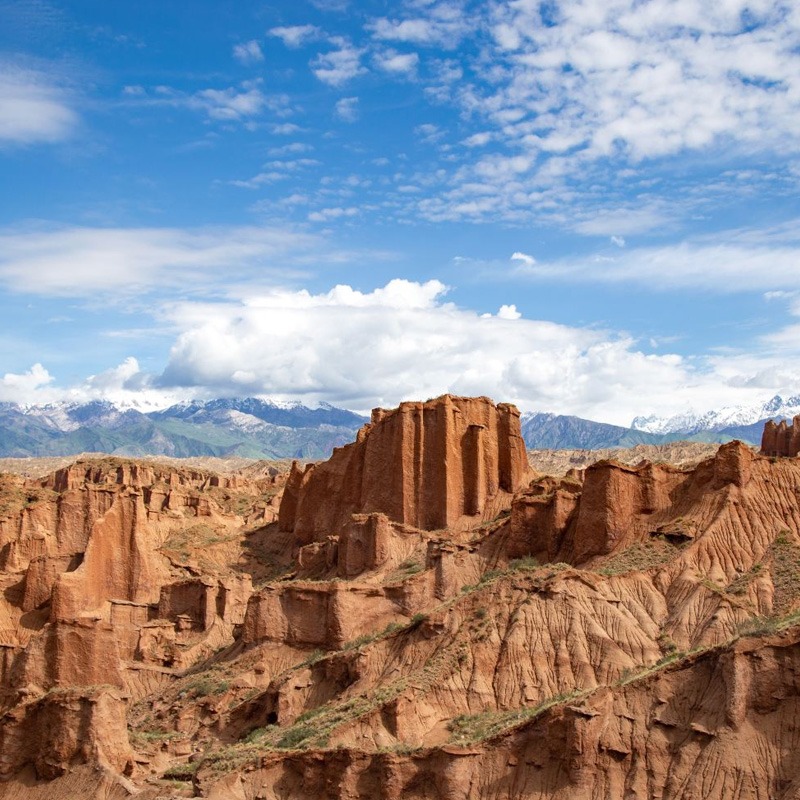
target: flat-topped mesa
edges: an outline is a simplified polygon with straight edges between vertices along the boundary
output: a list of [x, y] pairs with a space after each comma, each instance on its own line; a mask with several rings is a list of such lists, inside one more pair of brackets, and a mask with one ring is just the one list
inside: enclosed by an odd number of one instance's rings
[[796, 457], [800, 452], [800, 415], [794, 417], [790, 425], [783, 419], [779, 424], [769, 419], [765, 424], [761, 446], [761, 454], [771, 456]]
[[468, 398], [446, 395], [426, 402], [404, 402], [395, 410], [374, 409], [371, 422], [359, 431], [356, 442], [336, 450], [328, 461], [302, 469], [294, 465], [282, 500], [279, 517], [281, 530], [294, 531], [300, 545], [338, 534], [353, 514], [381, 512], [393, 521], [430, 531], [482, 520], [485, 511], [494, 509], [497, 501], [522, 487], [528, 468], [526, 450], [521, 436], [519, 412], [513, 404], [495, 404], [487, 397]]

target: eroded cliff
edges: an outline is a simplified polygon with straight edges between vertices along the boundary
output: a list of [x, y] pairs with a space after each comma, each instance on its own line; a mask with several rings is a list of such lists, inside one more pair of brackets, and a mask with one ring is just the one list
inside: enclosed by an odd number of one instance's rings
[[0, 798], [36, 798], [99, 797], [322, 798], [503, 798], [797, 798], [796, 748], [800, 661], [800, 464], [793, 458], [773, 459], [732, 442], [695, 467], [603, 461], [559, 478], [528, 475], [515, 409], [486, 400], [447, 397], [376, 413], [356, 441], [320, 465], [233, 475], [115, 460], [79, 463], [39, 481], [3, 476], [0, 488], [0, 713]]

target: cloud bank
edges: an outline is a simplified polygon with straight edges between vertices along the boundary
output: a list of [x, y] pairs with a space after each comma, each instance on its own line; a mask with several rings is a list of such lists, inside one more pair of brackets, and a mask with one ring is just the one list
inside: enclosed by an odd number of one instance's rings
[[7, 374], [0, 381], [0, 399], [27, 403], [104, 398], [139, 407], [165, 406], [183, 398], [257, 395], [315, 403], [325, 401], [364, 412], [375, 406], [392, 406], [405, 399], [423, 399], [447, 392], [468, 395], [487, 395], [518, 404], [522, 409], [571, 414], [626, 425], [638, 414], [668, 415], [687, 408], [703, 409], [736, 403], [753, 403], [800, 383], [796, 323], [762, 340], [761, 352], [720, 354], [702, 359], [651, 351], [624, 332], [570, 326], [524, 318], [513, 304], [503, 304], [495, 313], [478, 313], [447, 301], [447, 288], [437, 280], [423, 282], [395, 279], [369, 292], [341, 284], [324, 293], [276, 287], [241, 300], [171, 302], [157, 311], [176, 334], [166, 366], [161, 373], [144, 373], [134, 357], [71, 388], [59, 388], [46, 368], [38, 364], [25, 373]]

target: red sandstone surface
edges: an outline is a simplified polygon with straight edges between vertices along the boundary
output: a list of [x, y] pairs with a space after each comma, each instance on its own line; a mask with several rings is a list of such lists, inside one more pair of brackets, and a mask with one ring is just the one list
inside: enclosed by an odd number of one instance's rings
[[515, 408], [480, 398], [445, 397], [376, 413], [354, 442], [323, 463], [287, 472], [268, 467], [221, 475], [200, 468], [112, 459], [80, 461], [39, 479], [0, 474], [0, 800], [210, 798], [238, 800], [380, 798], [522, 800], [526, 798], [764, 798], [800, 798], [800, 462], [773, 449], [760, 456], [736, 441], [691, 467], [604, 460], [555, 478], [529, 472]]
[[762, 438], [761, 451], [764, 455], [772, 456], [795, 457], [800, 453], [800, 416], [796, 416], [789, 425], [784, 419], [777, 423], [770, 420], [766, 422]]

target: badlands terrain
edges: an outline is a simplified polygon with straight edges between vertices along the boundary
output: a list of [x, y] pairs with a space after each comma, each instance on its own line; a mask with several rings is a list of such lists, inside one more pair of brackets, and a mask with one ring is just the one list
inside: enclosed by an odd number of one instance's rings
[[800, 426], [770, 430], [768, 456], [738, 442], [586, 456], [585, 452], [526, 454], [517, 409], [482, 398], [444, 397], [375, 412], [353, 442], [317, 464], [135, 460], [94, 457], [47, 465], [31, 460], [0, 476], [0, 800], [210, 798], [244, 800], [341, 800], [358, 798], [472, 800], [672, 798], [796, 800], [800, 793], [800, 464], [792, 452]]

